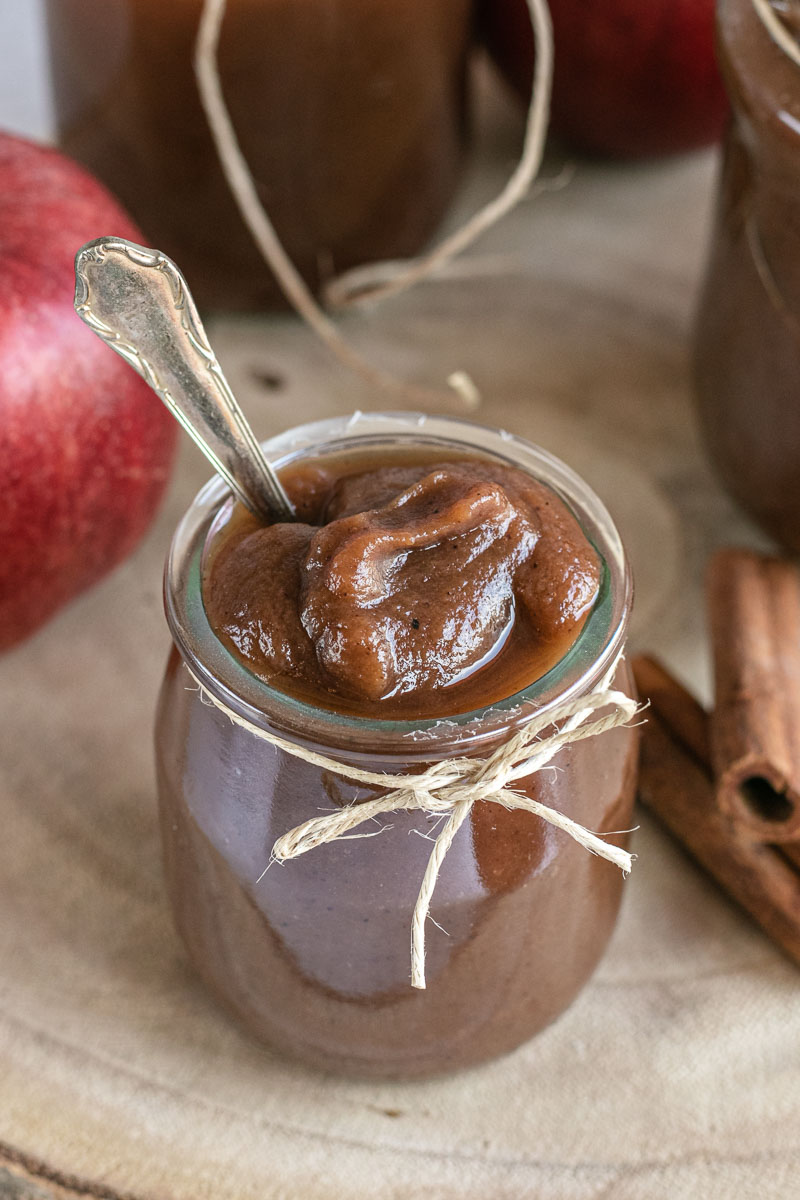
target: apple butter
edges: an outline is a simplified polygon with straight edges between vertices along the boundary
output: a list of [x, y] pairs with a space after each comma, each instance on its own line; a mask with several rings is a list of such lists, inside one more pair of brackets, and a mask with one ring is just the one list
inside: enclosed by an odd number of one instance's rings
[[[768, 533], [790, 550], [800, 551], [800, 67], [772, 38], [750, 0], [719, 0], [718, 39], [721, 63], [733, 110], [725, 146], [710, 259], [696, 319], [694, 371], [698, 411], [707, 449], [728, 490]], [[800, 4], [795, 0], [774, 0], [773, 9], [800, 45]]]
[[[464, 141], [466, 72], [471, 10], [470, 0], [228, 0], [218, 51], [221, 83], [237, 136], [263, 202], [290, 257], [312, 286], [353, 264], [414, 254], [435, 229], [456, 184]], [[66, 152], [92, 170], [127, 207], [150, 241], [179, 262], [198, 301], [205, 306], [251, 309], [284, 301], [243, 222], [219, 165], [195, 81], [192, 57], [203, 0], [46, 0], [59, 143]]]
[[[229, 499], [219, 479], [202, 491], [176, 533], [166, 572], [166, 609], [175, 642], [159, 702], [156, 737], [161, 819], [167, 878], [178, 930], [198, 971], [216, 993], [265, 1041], [318, 1067], [364, 1076], [413, 1077], [460, 1068], [510, 1050], [560, 1014], [596, 966], [614, 925], [623, 883], [620, 872], [532, 814], [478, 801], [442, 863], [434, 897], [427, 947], [425, 991], [409, 986], [409, 925], [438, 821], [425, 813], [400, 811], [375, 822], [373, 836], [335, 841], [267, 870], [275, 838], [304, 821], [378, 793], [260, 739], [203, 698], [196, 683], [251, 723], [336, 761], [386, 773], [416, 772], [439, 760], [490, 753], [532, 713], [592, 690], [616, 667], [616, 687], [631, 686], [622, 652], [630, 608], [630, 580], [619, 538], [601, 502], [565, 467], [526, 442], [463, 422], [379, 414], [303, 427], [266, 446], [298, 511], [298, 523], [262, 526]], [[552, 766], [514, 784], [527, 794], [623, 844], [634, 800], [637, 731], [622, 727], [560, 750]]]
[[573, 515], [552, 491], [517, 468], [484, 459], [445, 461], [392, 449], [380, 456], [374, 451], [300, 465], [285, 472], [283, 483], [303, 521], [264, 527], [241, 508], [220, 534], [205, 578], [204, 601], [212, 628], [259, 676], [311, 703], [364, 716], [408, 718], [452, 715], [485, 706], [518, 692], [556, 664], [575, 640], [600, 587], [600, 562]]

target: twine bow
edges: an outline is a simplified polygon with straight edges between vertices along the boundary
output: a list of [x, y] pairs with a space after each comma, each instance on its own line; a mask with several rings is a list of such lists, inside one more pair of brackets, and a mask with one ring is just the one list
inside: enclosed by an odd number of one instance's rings
[[[572, 819], [507, 785], [537, 773], [565, 746], [631, 723], [637, 712], [638, 704], [624, 693], [607, 686], [613, 675], [613, 667], [598, 691], [543, 712], [534, 713], [524, 726], [485, 758], [458, 757], [435, 763], [419, 774], [375, 772], [352, 766], [292, 743], [247, 721], [206, 691], [196, 679], [202, 696], [224, 712], [234, 723], [294, 757], [312, 763], [353, 783], [382, 788], [382, 794], [302, 823], [276, 840], [270, 861], [288, 861], [326, 843], [344, 838], [365, 837], [372, 834], [350, 832], [379, 815], [402, 811], [418, 811], [448, 817], [434, 843], [413, 912], [411, 932], [411, 981], [414, 988], [425, 989], [425, 926], [439, 870], [457, 832], [478, 800], [496, 803], [509, 810], [522, 810], [534, 813], [575, 840], [588, 851], [609, 860], [627, 874], [632, 867], [632, 855], [598, 836]], [[607, 707], [612, 711], [593, 720], [594, 714]], [[541, 739], [542, 732], [553, 725], [555, 732]]]

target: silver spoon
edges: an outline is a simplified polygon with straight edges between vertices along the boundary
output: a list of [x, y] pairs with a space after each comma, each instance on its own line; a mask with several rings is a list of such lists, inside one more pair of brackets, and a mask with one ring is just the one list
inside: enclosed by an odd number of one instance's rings
[[75, 260], [76, 285], [75, 310], [85, 323], [145, 379], [231, 487], [235, 494], [256, 516], [267, 522], [296, 520], [296, 514], [276, 474], [265, 457], [228, 384], [212, 350], [183, 275], [168, 256], [120, 238], [104, 237], [89, 242], [80, 249]]

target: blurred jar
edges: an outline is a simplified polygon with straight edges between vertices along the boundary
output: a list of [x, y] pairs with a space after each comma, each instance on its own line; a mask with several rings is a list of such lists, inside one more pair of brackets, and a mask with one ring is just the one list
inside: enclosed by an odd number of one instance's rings
[[[728, 490], [766, 531], [788, 548], [800, 552], [800, 66], [774, 41], [750, 0], [719, 0], [718, 41], [721, 63], [734, 110], [725, 147], [711, 254], [696, 325], [694, 371], [699, 416], [708, 452]], [[772, 7], [796, 40], [800, 31], [800, 12], [795, 4], [775, 2]]]
[[[472, 0], [228, 0], [218, 55], [222, 87], [236, 132], [265, 206], [289, 255], [312, 286], [354, 264], [415, 253], [431, 234], [446, 207], [456, 181], [464, 138], [466, 65]], [[193, 69], [193, 54], [202, 0], [46, 0], [59, 140], [63, 149], [98, 175], [129, 209], [152, 243], [176, 259], [202, 305], [252, 309], [281, 302], [279, 289], [243, 223], [220, 168], [199, 97]]]

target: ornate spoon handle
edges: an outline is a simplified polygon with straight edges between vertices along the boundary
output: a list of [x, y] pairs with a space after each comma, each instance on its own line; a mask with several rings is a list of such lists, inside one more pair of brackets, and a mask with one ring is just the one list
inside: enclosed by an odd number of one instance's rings
[[294, 510], [276, 474], [265, 457], [230, 388], [212, 350], [183, 275], [168, 256], [120, 238], [102, 237], [84, 245], [76, 256], [75, 310], [85, 323], [134, 368], [154, 390], [247, 507], [257, 516], [269, 522], [296, 520]]

